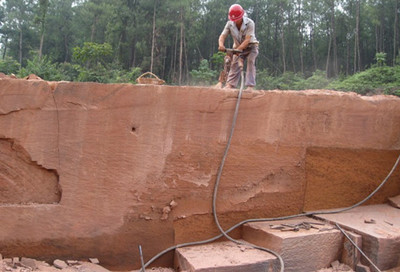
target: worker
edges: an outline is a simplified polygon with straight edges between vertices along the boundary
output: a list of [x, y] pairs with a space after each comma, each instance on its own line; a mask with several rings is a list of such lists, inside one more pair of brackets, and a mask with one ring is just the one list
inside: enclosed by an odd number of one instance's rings
[[219, 44], [218, 51], [225, 51], [225, 41], [229, 34], [232, 36], [234, 43], [232, 48], [243, 51], [243, 53], [237, 54], [234, 55], [230, 64], [230, 69], [225, 88], [236, 88], [239, 82], [241, 69], [243, 68], [244, 62], [247, 58], [247, 66], [245, 84], [247, 92], [248, 91], [254, 90], [256, 83], [256, 71], [255, 62], [258, 55], [258, 42], [255, 35], [255, 26], [254, 21], [247, 17], [243, 8], [239, 4], [235, 4], [230, 7], [228, 16], [229, 20], [226, 24], [219, 38], [218, 44]]

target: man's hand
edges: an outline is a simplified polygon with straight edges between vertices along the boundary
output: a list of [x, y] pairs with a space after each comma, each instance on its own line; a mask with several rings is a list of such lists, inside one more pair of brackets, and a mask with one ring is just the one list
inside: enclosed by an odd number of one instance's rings
[[224, 52], [226, 51], [226, 47], [223, 45], [219, 45], [218, 50]]
[[249, 35], [248, 34], [245, 38], [245, 39], [239, 47], [236, 48], [240, 50], [245, 50], [248, 46], [250, 44], [251, 36]]

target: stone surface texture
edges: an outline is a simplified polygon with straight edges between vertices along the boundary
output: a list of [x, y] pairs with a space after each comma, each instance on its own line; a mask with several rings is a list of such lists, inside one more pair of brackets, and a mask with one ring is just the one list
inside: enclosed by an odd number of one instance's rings
[[300, 218], [281, 221], [250, 223], [243, 226], [243, 239], [253, 244], [271, 249], [281, 255], [285, 264], [285, 272], [294, 272], [298, 271], [307, 272], [313, 272], [326, 267], [329, 267], [332, 262], [339, 259], [343, 241], [343, 237], [339, 230], [333, 228], [329, 225], [312, 225], [316, 228], [307, 229], [302, 229], [295, 231], [277, 229], [276, 226], [292, 225], [296, 225], [304, 222], [321, 223], [317, 221], [309, 218]]
[[390, 204], [391, 205], [396, 208], [400, 208], [400, 195], [393, 197], [388, 199]]
[[[0, 80], [0, 212], [0, 251], [4, 257], [22, 256], [41, 259], [51, 262], [57, 258], [65, 260], [98, 257], [102, 265], [115, 270], [138, 269], [140, 265], [138, 245], [142, 245], [145, 261], [174, 244], [209, 238], [218, 232], [211, 214], [211, 205], [213, 186], [229, 134], [237, 92], [200, 87], [154, 86], [122, 84], [77, 83], [14, 79], [3, 76]], [[223, 228], [227, 228], [244, 219], [292, 214], [312, 209], [333, 208], [359, 201], [375, 188], [389, 171], [400, 152], [400, 98], [384, 96], [362, 97], [353, 93], [313, 90], [309, 91], [270, 91], [244, 97], [241, 103], [234, 136], [221, 180], [217, 208]], [[387, 198], [400, 194], [398, 183], [400, 171], [396, 170], [390, 182], [368, 203], [383, 203]], [[156, 266], [172, 266], [173, 253], [168, 253], [156, 262]]]
[[[358, 263], [360, 262], [361, 258], [361, 254], [351, 242], [346, 238], [344, 240], [342, 251], [341, 262], [347, 265], [354, 270], [355, 270]], [[347, 234], [352, 241], [360, 248], [362, 248], [362, 236], [358, 234], [352, 232], [346, 231]]]
[[[317, 215], [322, 219], [324, 219], [334, 223], [337, 223], [349, 230], [362, 236], [362, 249], [364, 252], [379, 269], [386, 270], [397, 267], [400, 257], [400, 209], [395, 208], [387, 204], [377, 204], [379, 205], [363, 206], [359, 207], [344, 213], [327, 215]], [[362, 263], [365, 265], [369, 265], [369, 263], [361, 258]], [[367, 222], [371, 222], [372, 219], [375, 223], [365, 223]]]
[[176, 271], [195, 272], [243, 272], [241, 271], [254, 272], [264, 271], [268, 272], [279, 271], [277, 265], [279, 263], [274, 255], [243, 245], [239, 245], [230, 241], [183, 248], [176, 249], [175, 264]]

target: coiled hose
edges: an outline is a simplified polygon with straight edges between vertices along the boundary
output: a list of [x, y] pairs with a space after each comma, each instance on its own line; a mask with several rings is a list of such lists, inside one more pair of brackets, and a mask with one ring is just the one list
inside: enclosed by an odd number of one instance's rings
[[241, 86], [239, 92], [234, 114], [230, 133], [217, 175], [213, 194], [212, 207], [214, 220], [221, 234], [209, 239], [201, 241], [179, 244], [168, 248], [162, 251], [150, 259], [143, 267], [140, 271], [145, 272], [145, 269], [156, 260], [165, 254], [173, 250], [180, 248], [191, 246], [201, 245], [213, 242], [223, 237], [224, 237], [233, 242], [249, 246], [272, 254], [276, 256], [280, 263], [280, 271], [284, 272], [284, 262], [281, 256], [274, 251], [245, 242], [236, 240], [228, 235], [233, 230], [247, 223], [256, 222], [263, 222], [283, 220], [306, 216], [310, 216], [328, 214], [335, 214], [347, 211], [355, 208], [361, 205], [370, 199], [384, 186], [399, 164], [400, 158], [400, 154], [390, 172], [377, 188], [364, 199], [357, 203], [349, 207], [327, 211], [312, 211], [294, 215], [271, 218], [248, 219], [238, 223], [227, 230], [223, 230], [219, 221], [217, 212], [216, 203], [221, 176], [231, 143], [236, 124], [240, 103], [244, 86], [244, 76], [243, 67], [241, 67]]

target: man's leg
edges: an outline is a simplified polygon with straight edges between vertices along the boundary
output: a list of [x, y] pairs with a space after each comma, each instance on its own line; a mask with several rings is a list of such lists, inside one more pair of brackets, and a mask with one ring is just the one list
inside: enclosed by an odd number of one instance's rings
[[224, 58], [224, 69], [225, 70], [221, 71], [218, 81], [219, 81], [215, 87], [220, 88], [222, 88], [223, 84], [227, 82], [227, 78], [229, 73], [232, 60], [232, 54], [230, 54], [228, 53]]
[[227, 87], [234, 88], [237, 86], [240, 79], [240, 68], [238, 63], [239, 57], [240, 56], [234, 55], [232, 61], [230, 69], [227, 80]]
[[247, 65], [246, 78], [245, 85], [248, 87], [252, 87], [256, 86], [256, 67], [255, 65], [256, 59], [259, 53], [257, 45], [252, 45], [250, 52], [247, 57]]

